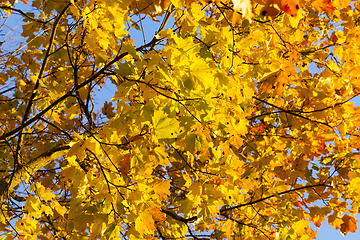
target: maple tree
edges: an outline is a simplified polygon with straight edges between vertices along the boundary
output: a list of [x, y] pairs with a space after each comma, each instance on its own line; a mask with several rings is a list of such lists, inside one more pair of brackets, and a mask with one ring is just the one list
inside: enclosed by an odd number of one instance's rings
[[[1, 48], [0, 93], [0, 143], [1, 155], [0, 188], [1, 204], [0, 221], [1, 237], [7, 239], [240, 239], [314, 239], [317, 231], [310, 227], [310, 222], [319, 228], [324, 220], [344, 234], [355, 232], [360, 201], [360, 160], [358, 155], [360, 127], [360, 109], [351, 102], [360, 92], [360, 6], [357, 1], [345, 0], [267, 0], [214, 1], [176, 0], [104, 0], [22, 1], [31, 11], [21, 10], [13, 0], [1, 0], [0, 7], [4, 15], [19, 14], [23, 19], [21, 36], [25, 42], [19, 41], [15, 49]], [[133, 31], [150, 31], [148, 26], [157, 26], [152, 39], [135, 40]], [[97, 102], [96, 94], [101, 94], [106, 88], [115, 89], [102, 105]]]

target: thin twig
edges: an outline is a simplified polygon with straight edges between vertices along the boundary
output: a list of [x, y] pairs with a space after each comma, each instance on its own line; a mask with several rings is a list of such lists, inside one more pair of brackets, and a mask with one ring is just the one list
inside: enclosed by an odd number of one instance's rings
[[277, 196], [286, 194], [291, 192], [295, 192], [303, 189], [312, 188], [320, 186], [331, 187], [323, 183], [319, 183], [319, 184], [303, 186], [298, 188], [288, 190], [275, 194], [262, 198], [258, 199], [259, 200], [252, 201], [242, 204], [237, 205], [233, 207], [219, 209], [221, 214], [232, 210], [246, 206], [251, 205], [268, 200], [269, 199]]
[[19, 13], [25, 17], [33, 21], [34, 21], [45, 24], [49, 22], [49, 19], [48, 21], [44, 21], [36, 19], [28, 15], [22, 11], [22, 10], [7, 6], [0, 6], [0, 9], [2, 9], [14, 11]]
[[324, 125], [330, 128], [332, 128], [331, 126], [324, 122], [316, 121], [318, 120], [313, 120], [309, 118], [293, 112], [282, 108], [270, 103], [266, 101], [261, 99], [254, 96], [253, 97], [253, 98], [263, 103], [273, 107], [280, 110], [284, 112], [298, 117], [309, 121], [312, 122], [313, 122]]

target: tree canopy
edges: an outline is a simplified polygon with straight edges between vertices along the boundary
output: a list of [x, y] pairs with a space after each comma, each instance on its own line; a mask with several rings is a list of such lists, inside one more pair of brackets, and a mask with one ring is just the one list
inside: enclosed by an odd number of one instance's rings
[[[0, 226], [1, 237], [5, 239], [306, 239], [316, 238], [316, 228], [326, 221], [345, 235], [357, 229], [355, 216], [358, 212], [360, 201], [360, 109], [351, 102], [360, 92], [360, 6], [358, 1], [348, 0], [222, 0], [132, 0], [59, 0], [23, 0], [20, 5], [13, 0], [1, 0], [2, 26], [7, 24], [4, 19], [17, 15], [22, 17], [18, 39], [10, 46], [5, 38], [0, 55], [0, 195], [1, 199]], [[133, 36], [137, 33], [144, 34], [143, 40]]]

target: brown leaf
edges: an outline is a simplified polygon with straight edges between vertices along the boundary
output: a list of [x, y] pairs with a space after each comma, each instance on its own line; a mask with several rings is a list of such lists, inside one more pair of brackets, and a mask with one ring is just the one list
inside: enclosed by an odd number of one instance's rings
[[123, 176], [126, 176], [130, 170], [131, 166], [131, 154], [129, 153], [125, 155], [124, 156], [122, 160], [121, 160], [119, 164], [120, 166], [120, 171]]
[[334, 43], [336, 43], [338, 40], [338, 38], [335, 32], [334, 31], [331, 35], [330, 40]]
[[102, 113], [108, 117], [109, 118], [110, 118], [114, 117], [115, 113], [112, 111], [115, 109], [112, 105], [112, 102], [109, 102], [105, 101], [104, 106], [102, 109]]

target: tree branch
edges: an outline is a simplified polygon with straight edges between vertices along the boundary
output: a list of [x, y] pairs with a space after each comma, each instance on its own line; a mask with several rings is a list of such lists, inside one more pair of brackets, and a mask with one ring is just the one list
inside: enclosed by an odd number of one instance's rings
[[[67, 9], [71, 6], [71, 2], [68, 5], [64, 7], [64, 9], [60, 12], [53, 25], [48, 47], [37, 78], [35, 85], [33, 89], [23, 117], [21, 126], [22, 125], [26, 122], [30, 115], [31, 109], [33, 105], [35, 97], [37, 94], [37, 89], [39, 88], [40, 84], [40, 79], [41, 79], [47, 63], [49, 58], [55, 36], [56, 29], [60, 20], [65, 13]], [[14, 158], [14, 170], [18, 170], [16, 169], [24, 163], [19, 163], [19, 153], [21, 148], [22, 138], [22, 128], [18, 133], [17, 144], [15, 152], [13, 156]]]
[[323, 183], [319, 183], [319, 184], [303, 186], [298, 188], [288, 190], [275, 194], [253, 201], [251, 201], [247, 203], [237, 205], [233, 207], [225, 208], [220, 209], [220, 214], [222, 214], [228, 211], [229, 211], [246, 206], [255, 204], [269, 199], [275, 197], [279, 195], [283, 195], [291, 192], [295, 192], [303, 189], [312, 188], [320, 186], [330, 187], [329, 186]]
[[[92, 76], [87, 80], [80, 84], [79, 85], [56, 100], [42, 111], [36, 115], [32, 118], [25, 122], [20, 126], [0, 136], [0, 140], [2, 140], [6, 138], [15, 134], [28, 126], [38, 120], [45, 114], [50, 110], [54, 108], [57, 105], [69, 97], [72, 96], [74, 92], [82, 88], [88, 84], [93, 81], [101, 75], [111, 66], [116, 62], [120, 60], [129, 54], [128, 52], [124, 52], [116, 57], [108, 63], [101, 69]], [[145, 49], [146, 48], [156, 44], [161, 39], [157, 39], [154, 37], [152, 41], [151, 41], [147, 44], [140, 47], [136, 48], [136, 51], [140, 51]]]
[[190, 222], [194, 221], [198, 219], [198, 217], [196, 216], [189, 218], [186, 219], [169, 210], [164, 209], [160, 210], [167, 215], [178, 221], [182, 222], [186, 224], [189, 222]]
[[17, 186], [22, 180], [27, 178], [27, 177], [48, 164], [62, 156], [64, 156], [71, 147], [67, 145], [63, 145], [61, 146], [55, 147], [45, 152], [39, 156], [31, 160], [20, 168], [16, 170], [11, 174], [0, 180], [0, 198], [3, 199], [8, 192], [8, 190], [11, 192], [13, 188]]
[[34, 21], [45, 24], [46, 23], [50, 21], [44, 21], [36, 19], [23, 12], [22, 10], [10, 7], [11, 6], [3, 6], [5, 5], [1, 6], [0, 5], [0, 9], [2, 9], [14, 11], [19, 13], [25, 17], [33, 21]]
[[270, 103], [266, 102], [266, 101], [261, 99], [254, 96], [253, 97], [253, 98], [259, 101], [275, 108], [281, 110], [281, 111], [297, 117], [307, 120], [311, 122], [313, 122], [324, 125], [328, 127], [332, 128], [331, 126], [324, 122], [316, 121], [318, 120], [313, 120], [309, 118], [293, 112], [282, 108]]

